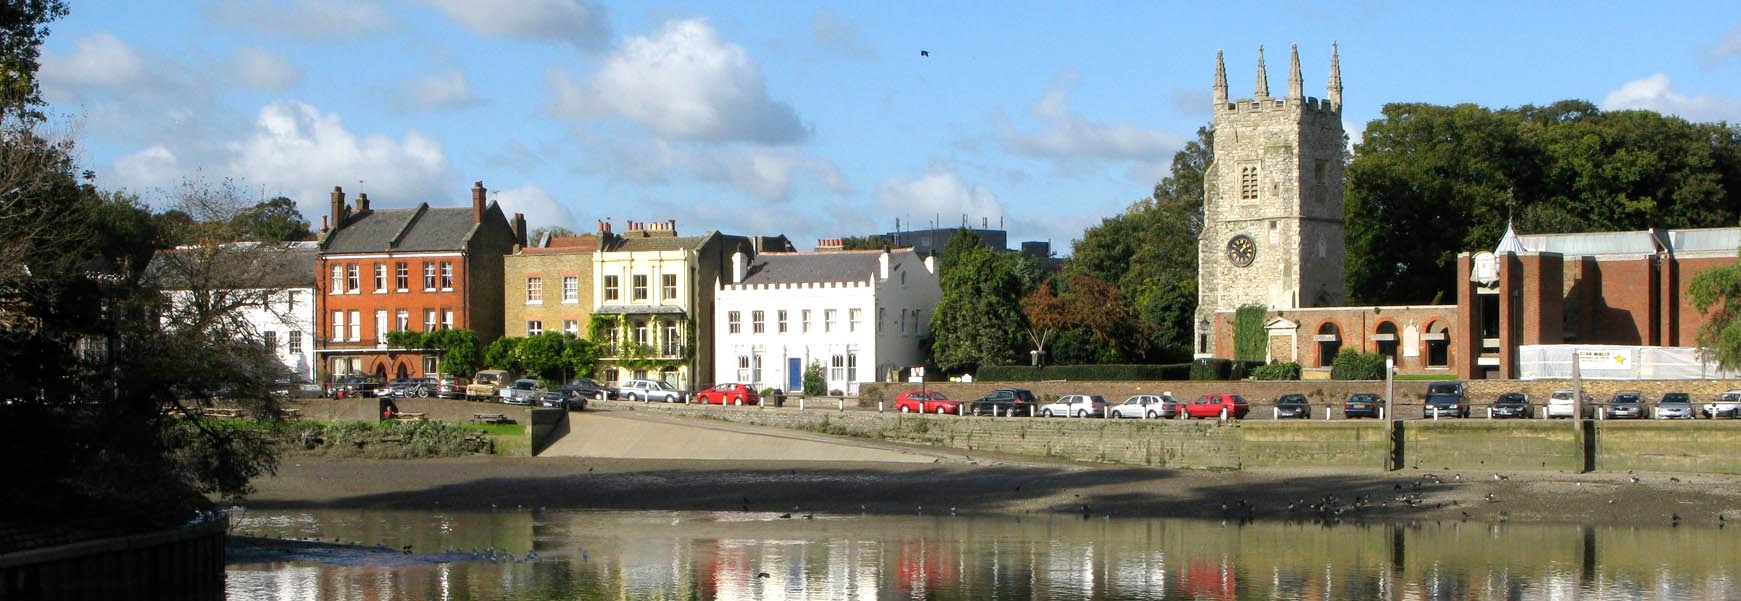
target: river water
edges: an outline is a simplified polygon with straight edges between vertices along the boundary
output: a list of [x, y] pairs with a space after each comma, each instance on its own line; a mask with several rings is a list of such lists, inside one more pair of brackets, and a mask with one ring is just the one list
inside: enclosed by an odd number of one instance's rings
[[745, 512], [545, 511], [534, 508], [506, 508], [490, 512], [439, 512], [324, 510], [244, 513], [234, 519], [234, 534], [378, 546], [391, 551], [316, 550], [267, 559], [231, 561], [226, 579], [229, 600], [278, 599], [851, 599], [1397, 599], [1696, 600], [1741, 598], [1741, 531], [1702, 524], [1679, 527], [1593, 527], [1462, 522], [1384, 524], [1246, 523], [1177, 519], [1083, 519], [1079, 516], [823, 515]]

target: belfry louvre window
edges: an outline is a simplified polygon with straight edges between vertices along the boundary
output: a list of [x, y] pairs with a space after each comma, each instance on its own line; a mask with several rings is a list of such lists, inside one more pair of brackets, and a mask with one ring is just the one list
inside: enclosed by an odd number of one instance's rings
[[1239, 198], [1242, 200], [1257, 200], [1259, 191], [1258, 172], [1258, 168], [1254, 166], [1249, 166], [1240, 168], [1240, 194]]

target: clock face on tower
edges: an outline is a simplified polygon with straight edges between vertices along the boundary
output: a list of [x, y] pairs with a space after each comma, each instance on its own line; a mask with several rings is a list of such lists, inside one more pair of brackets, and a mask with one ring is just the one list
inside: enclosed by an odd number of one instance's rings
[[1248, 235], [1240, 234], [1230, 239], [1227, 245], [1227, 258], [1235, 267], [1246, 267], [1252, 264], [1257, 252], [1255, 242]]

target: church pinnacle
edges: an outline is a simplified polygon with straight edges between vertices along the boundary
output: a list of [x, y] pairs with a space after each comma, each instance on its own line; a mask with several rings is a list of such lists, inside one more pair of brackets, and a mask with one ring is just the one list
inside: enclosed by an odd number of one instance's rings
[[1287, 98], [1292, 99], [1303, 98], [1303, 82], [1302, 78], [1297, 43], [1291, 49], [1290, 75], [1288, 85], [1288, 94]]
[[1328, 87], [1328, 98], [1329, 102], [1335, 110], [1340, 110], [1342, 103], [1342, 97], [1343, 87], [1340, 74], [1339, 61], [1339, 52], [1337, 43], [1333, 42], [1333, 48]]
[[1255, 91], [1254, 97], [1265, 98], [1269, 97], [1269, 90], [1267, 82], [1267, 70], [1265, 64], [1263, 48], [1260, 44]]
[[1214, 100], [1216, 109], [1219, 110], [1226, 106], [1228, 99], [1228, 90], [1222, 51], [1217, 50], [1217, 62], [1214, 82], [1213, 87]]

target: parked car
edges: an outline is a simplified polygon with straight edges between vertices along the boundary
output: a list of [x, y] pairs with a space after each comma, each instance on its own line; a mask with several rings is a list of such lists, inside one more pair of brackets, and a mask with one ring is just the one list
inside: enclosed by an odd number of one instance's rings
[[632, 401], [660, 401], [670, 403], [684, 402], [686, 398], [685, 394], [663, 380], [633, 379], [623, 383], [618, 392], [619, 397]]
[[580, 399], [576, 402], [572, 402], [567, 394], [557, 391], [536, 390], [530, 396], [531, 404], [538, 407], [559, 408], [565, 410], [571, 410], [576, 403], [584, 410], [585, 399]]
[[572, 398], [607, 400], [616, 398], [617, 394], [616, 390], [589, 378], [577, 378], [559, 387], [558, 390], [567, 394]]
[[332, 396], [339, 397], [373, 396], [375, 387], [381, 381], [370, 376], [358, 375], [342, 377], [334, 383]]
[[466, 399], [471, 400], [488, 400], [492, 401], [498, 398], [500, 387], [509, 380], [509, 373], [503, 370], [484, 370], [475, 373], [471, 383], [466, 386]]
[[1288, 418], [1307, 419], [1311, 417], [1311, 408], [1307, 398], [1304, 394], [1290, 393], [1278, 397], [1275, 402], [1277, 418]]
[[1636, 391], [1621, 391], [1612, 395], [1608, 403], [1606, 417], [1612, 419], [1641, 419], [1646, 417], [1646, 410], [1642, 392]]
[[1099, 417], [1104, 415], [1107, 407], [1107, 402], [1101, 395], [1085, 395], [1077, 394], [1061, 396], [1058, 400], [1039, 407], [1040, 415], [1047, 417], [1059, 416], [1070, 417]]
[[761, 403], [760, 394], [749, 385], [740, 383], [720, 383], [696, 393], [694, 398], [696, 403], [727, 405], [757, 405]]
[[1365, 417], [1378, 418], [1382, 409], [1386, 408], [1387, 402], [1374, 393], [1353, 393], [1344, 403], [1344, 418]]
[[1470, 414], [1470, 410], [1466, 400], [1466, 383], [1459, 381], [1433, 382], [1429, 383], [1424, 405], [1424, 413], [1426, 417], [1452, 417], [1467, 418]]
[[[1587, 399], [1587, 395], [1581, 395], [1569, 389], [1555, 390], [1551, 395], [1547, 407], [1547, 417], [1552, 418], [1571, 418], [1574, 413], [1574, 406], [1578, 404], [1578, 397], [1582, 396]], [[1583, 403], [1582, 417], [1588, 418], [1593, 416], [1592, 407], [1587, 403]]]
[[1170, 396], [1164, 395], [1137, 395], [1127, 398], [1123, 403], [1113, 406], [1109, 409], [1111, 418], [1139, 418], [1152, 419], [1173, 418], [1179, 416], [1180, 404]]
[[1499, 395], [1495, 400], [1491, 409], [1492, 418], [1521, 418], [1526, 419], [1532, 417], [1532, 408], [1527, 394], [1520, 392], [1507, 392]]
[[534, 379], [518, 379], [501, 389], [499, 395], [502, 403], [521, 405], [531, 405], [537, 396], [545, 392], [539, 381]]
[[976, 415], [986, 415], [1033, 416], [1037, 398], [1028, 389], [997, 389], [970, 403], [970, 412]]
[[1215, 418], [1242, 419], [1249, 413], [1249, 403], [1241, 396], [1236, 394], [1220, 393], [1212, 393], [1201, 396], [1195, 401], [1183, 407], [1187, 417], [1194, 418]]
[[957, 413], [960, 409], [960, 402], [949, 399], [942, 391], [920, 390], [907, 390], [896, 397], [896, 410], [902, 413], [936, 413], [940, 414]]
[[1741, 391], [1733, 390], [1717, 394], [1712, 402], [1705, 405], [1702, 410], [1703, 415], [1708, 418], [1723, 417], [1736, 417], [1741, 416]]
[[447, 399], [463, 399], [466, 395], [466, 390], [470, 382], [467, 378], [445, 375], [441, 375], [434, 378], [434, 390], [437, 397]]
[[1669, 392], [1663, 394], [1656, 404], [1656, 419], [1690, 419], [1694, 417], [1693, 408], [1689, 394], [1684, 392]]
[[319, 398], [326, 395], [326, 390], [320, 385], [298, 379], [283, 379], [275, 382], [273, 388], [270, 393], [274, 396], [282, 399], [295, 398]]

